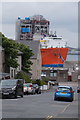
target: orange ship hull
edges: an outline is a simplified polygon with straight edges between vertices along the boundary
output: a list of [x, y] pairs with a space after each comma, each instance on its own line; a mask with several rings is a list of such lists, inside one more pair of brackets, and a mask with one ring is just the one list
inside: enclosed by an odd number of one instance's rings
[[68, 52], [68, 48], [41, 48], [42, 64], [42, 66], [47, 67], [63, 67], [63, 65], [66, 60]]

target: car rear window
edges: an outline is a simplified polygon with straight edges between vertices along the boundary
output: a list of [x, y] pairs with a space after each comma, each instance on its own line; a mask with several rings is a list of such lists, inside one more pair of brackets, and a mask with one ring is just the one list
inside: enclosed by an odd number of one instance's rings
[[59, 87], [58, 90], [61, 91], [69, 91], [70, 89], [71, 88], [63, 87]]
[[26, 83], [25, 85], [24, 83], [24, 87], [27, 87]]
[[38, 85], [37, 84], [33, 84], [33, 87], [38, 87]]
[[26, 84], [27, 87], [32, 87], [32, 84]]

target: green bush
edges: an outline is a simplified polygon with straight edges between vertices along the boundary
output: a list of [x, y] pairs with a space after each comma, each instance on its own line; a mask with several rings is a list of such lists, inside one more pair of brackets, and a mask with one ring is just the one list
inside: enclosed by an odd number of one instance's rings
[[33, 84], [38, 84], [39, 86], [46, 85], [47, 85], [47, 83], [45, 79], [39, 80], [39, 79], [35, 81], [32, 81]]
[[42, 81], [43, 79], [46, 83], [47, 81], [48, 83], [49, 79], [48, 77], [42, 77]]
[[24, 72], [18, 72], [18, 74], [14, 77], [17, 79], [24, 79], [26, 83], [32, 82], [32, 81], [28, 75]]
[[37, 85], [41, 86], [41, 80], [39, 79], [36, 80], [31, 82], [34, 84], [39, 84]]
[[47, 84], [49, 80], [50, 79], [46, 77], [42, 77], [41, 84], [43, 85], [47, 85]]

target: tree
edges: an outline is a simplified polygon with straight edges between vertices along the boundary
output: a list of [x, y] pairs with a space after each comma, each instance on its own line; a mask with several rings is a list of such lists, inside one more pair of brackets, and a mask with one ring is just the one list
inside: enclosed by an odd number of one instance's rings
[[22, 72], [18, 72], [18, 73], [15, 77], [15, 79], [21, 79], [25, 80], [26, 83], [29, 83], [33, 81], [31, 79], [25, 72], [21, 71]]
[[18, 67], [17, 59], [16, 59], [18, 55], [18, 48], [17, 50], [18, 44], [17, 46], [16, 41], [12, 40], [9, 39], [2, 34], [2, 47], [4, 48], [5, 60], [5, 68], [7, 71], [5, 72], [9, 72], [9, 68], [11, 67], [16, 68]]
[[30, 67], [32, 64], [31, 60], [30, 62], [30, 58], [33, 54], [31, 49], [30, 51], [30, 48], [27, 46], [21, 43], [19, 45], [19, 50], [23, 53], [22, 56], [22, 66], [23, 64], [22, 70], [28, 72], [30, 69], [31, 71]]
[[19, 43], [18, 43], [14, 40], [9, 39], [6, 37], [1, 33], [0, 34], [0, 46], [2, 44], [3, 49], [4, 47], [5, 59], [5, 67], [7, 68], [14, 67], [12, 68], [17, 68], [18, 67], [18, 63], [16, 58], [17, 58], [19, 52], [20, 50], [23, 54], [22, 55], [22, 69], [27, 72], [29, 72], [30, 68], [30, 67], [32, 63], [30, 60], [30, 58], [33, 54], [31, 49], [30, 51], [30, 48], [27, 46], [23, 44]]

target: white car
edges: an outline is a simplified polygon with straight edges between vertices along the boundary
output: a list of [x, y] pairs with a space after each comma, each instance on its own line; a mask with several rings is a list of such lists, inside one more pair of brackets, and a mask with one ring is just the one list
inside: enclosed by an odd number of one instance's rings
[[28, 90], [27, 85], [25, 82], [23, 90], [25, 95], [26, 93], [27, 95], [27, 88]]
[[33, 87], [32, 83], [27, 83], [25, 84], [24, 85], [24, 94], [35, 94], [35, 89]]

